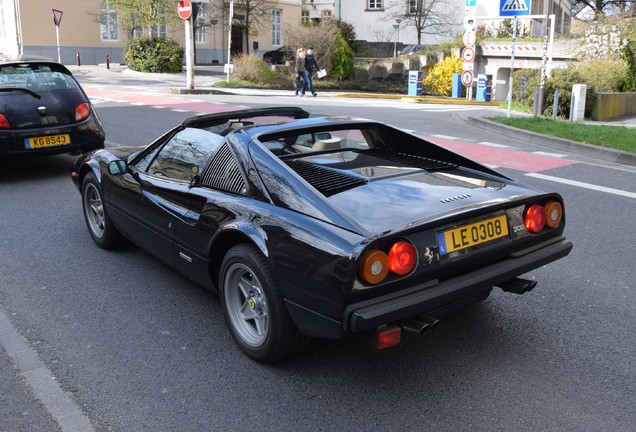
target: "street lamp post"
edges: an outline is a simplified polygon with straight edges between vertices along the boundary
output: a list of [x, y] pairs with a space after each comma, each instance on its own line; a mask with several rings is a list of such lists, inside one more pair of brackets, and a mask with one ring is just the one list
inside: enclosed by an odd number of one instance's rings
[[402, 19], [397, 18], [396, 21], [397, 24], [394, 24], [393, 26], [397, 31], [397, 37], [396, 41], [394, 45], [394, 57], [397, 57], [397, 44], [399, 41], [399, 36], [400, 24], [402, 20]]
[[397, 40], [399, 37], [399, 24], [393, 24], [393, 28], [397, 30], [397, 34], [396, 39], [394, 42], [394, 57], [397, 57]]

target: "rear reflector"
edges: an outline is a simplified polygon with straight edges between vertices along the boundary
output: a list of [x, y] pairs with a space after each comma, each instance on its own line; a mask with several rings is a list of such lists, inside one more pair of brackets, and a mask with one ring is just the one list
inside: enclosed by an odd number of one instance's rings
[[379, 350], [391, 347], [396, 345], [401, 342], [401, 328], [397, 326], [391, 325], [389, 326], [383, 327], [376, 329], [376, 333], [375, 348]]

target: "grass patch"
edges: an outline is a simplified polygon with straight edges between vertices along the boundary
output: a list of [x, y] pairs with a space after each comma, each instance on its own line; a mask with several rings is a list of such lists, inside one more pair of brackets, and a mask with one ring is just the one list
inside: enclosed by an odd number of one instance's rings
[[595, 125], [573, 123], [566, 121], [552, 120], [539, 117], [516, 117], [512, 118], [502, 117], [490, 117], [489, 120], [497, 122], [521, 129], [532, 131], [538, 133], [604, 147], [627, 152], [636, 153], [636, 129], [619, 126]]

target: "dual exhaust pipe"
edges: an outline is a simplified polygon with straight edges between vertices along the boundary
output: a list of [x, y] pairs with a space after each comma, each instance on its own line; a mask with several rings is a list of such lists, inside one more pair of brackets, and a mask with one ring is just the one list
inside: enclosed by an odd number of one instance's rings
[[402, 320], [401, 326], [404, 330], [421, 335], [433, 330], [438, 326], [439, 320], [431, 317], [423, 316], [415, 316], [415, 317]]
[[[439, 320], [435, 318], [421, 315], [417, 315], [411, 318], [406, 318], [401, 321], [400, 326], [406, 331], [422, 335], [435, 329], [439, 324]], [[498, 284], [496, 285], [504, 291], [519, 294], [523, 294], [528, 292], [535, 288], [538, 282], [521, 278], [515, 278]]]
[[503, 291], [518, 294], [523, 294], [528, 292], [532, 290], [537, 285], [537, 281], [535, 281], [519, 278], [515, 278], [508, 281], [497, 284], [497, 286], [503, 290]]

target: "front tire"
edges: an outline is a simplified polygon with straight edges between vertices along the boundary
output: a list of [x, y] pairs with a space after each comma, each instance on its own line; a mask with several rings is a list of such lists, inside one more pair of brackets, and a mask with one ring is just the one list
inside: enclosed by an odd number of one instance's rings
[[120, 233], [111, 221], [104, 203], [101, 187], [94, 174], [91, 172], [86, 175], [82, 183], [82, 204], [84, 217], [90, 234], [94, 242], [100, 247], [106, 249], [111, 249], [119, 245], [123, 239]]
[[226, 322], [235, 341], [248, 356], [260, 362], [272, 362], [295, 354], [303, 349], [307, 344], [309, 339], [299, 331], [291, 319], [284, 304], [283, 298], [276, 286], [271, 267], [261, 252], [252, 245], [240, 244], [229, 250], [222, 262], [220, 274], [220, 297]]

